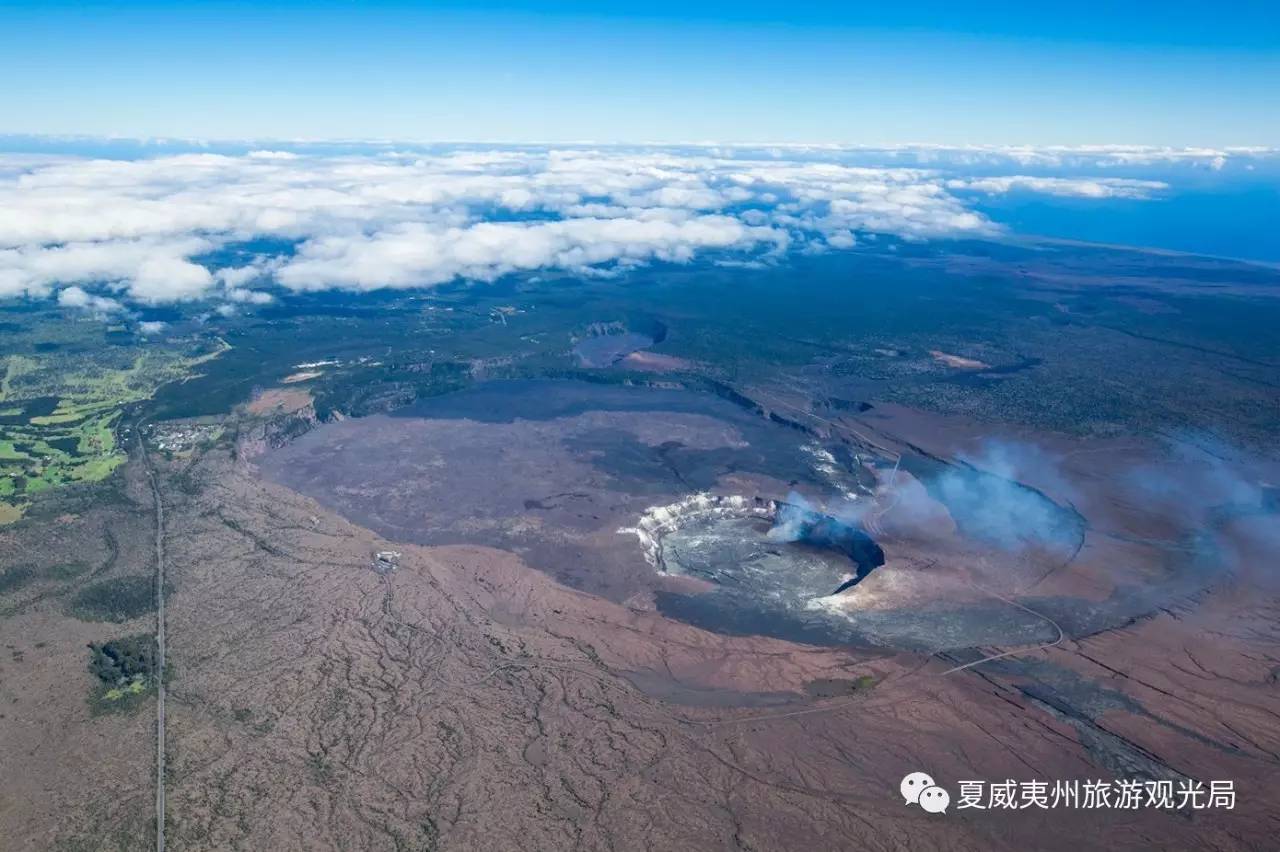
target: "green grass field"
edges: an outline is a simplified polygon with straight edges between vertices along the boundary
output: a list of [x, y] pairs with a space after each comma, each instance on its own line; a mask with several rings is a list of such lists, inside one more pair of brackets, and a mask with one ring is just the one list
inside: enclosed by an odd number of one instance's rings
[[116, 429], [125, 406], [151, 397], [164, 384], [189, 378], [200, 364], [222, 353], [228, 346], [221, 341], [211, 347], [208, 341], [140, 342], [134, 345], [114, 346], [90, 345], [50, 353], [0, 355], [0, 526], [20, 519], [32, 496], [70, 483], [93, 483], [107, 478], [125, 459], [125, 452], [117, 446]]

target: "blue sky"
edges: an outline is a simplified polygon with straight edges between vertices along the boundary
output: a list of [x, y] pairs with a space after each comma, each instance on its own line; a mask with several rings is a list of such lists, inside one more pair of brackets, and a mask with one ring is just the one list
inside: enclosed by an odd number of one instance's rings
[[0, 133], [97, 134], [215, 138], [383, 138], [429, 140], [780, 141], [1080, 144], [1110, 142], [1181, 145], [1280, 145], [1280, 16], [1269, 3], [1182, 2], [1101, 4], [825, 3], [455, 3], [129, 3], [0, 2]]

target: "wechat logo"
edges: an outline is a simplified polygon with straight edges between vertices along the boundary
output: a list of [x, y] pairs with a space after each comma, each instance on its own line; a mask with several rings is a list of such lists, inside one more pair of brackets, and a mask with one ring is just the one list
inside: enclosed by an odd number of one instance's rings
[[917, 804], [924, 810], [930, 813], [945, 813], [950, 801], [949, 793], [935, 783], [931, 776], [922, 772], [914, 772], [905, 776], [900, 783], [900, 793], [904, 798], [906, 805]]

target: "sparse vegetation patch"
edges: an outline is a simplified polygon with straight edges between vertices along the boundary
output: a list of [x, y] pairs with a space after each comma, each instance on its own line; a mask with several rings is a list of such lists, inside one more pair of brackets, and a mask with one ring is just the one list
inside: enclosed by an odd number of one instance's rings
[[90, 671], [100, 682], [91, 699], [95, 712], [122, 711], [132, 710], [153, 687], [156, 662], [154, 638], [148, 634], [138, 634], [101, 643], [90, 643]]
[[70, 604], [70, 613], [81, 620], [124, 622], [151, 612], [154, 607], [154, 589], [152, 577], [145, 575], [132, 575], [90, 584], [75, 595]]
[[32, 567], [24, 565], [0, 569], [0, 594], [16, 591], [24, 586], [35, 577], [35, 572]]

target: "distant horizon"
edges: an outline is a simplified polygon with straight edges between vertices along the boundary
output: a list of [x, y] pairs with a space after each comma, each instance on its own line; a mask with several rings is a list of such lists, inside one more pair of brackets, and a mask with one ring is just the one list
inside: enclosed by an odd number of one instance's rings
[[884, 142], [817, 139], [808, 141], [737, 138], [675, 140], [607, 138], [479, 138], [343, 136], [190, 136], [178, 134], [145, 134], [76, 132], [56, 133], [0, 131], [0, 143], [21, 140], [35, 142], [131, 142], [143, 145], [187, 144], [194, 146], [243, 145], [267, 143], [289, 145], [383, 145], [460, 146], [483, 145], [544, 147], [557, 145], [659, 148], [682, 148], [729, 147], [868, 151], [910, 151], [915, 150], [1005, 152], [1024, 150], [1052, 151], [1083, 154], [1128, 151], [1217, 152], [1241, 154], [1280, 154], [1280, 144], [1257, 144], [1246, 142], [1220, 144], [1200, 143], [1183, 144], [1104, 141], [1072, 143], [1015, 141], [998, 142], [888, 141]]

